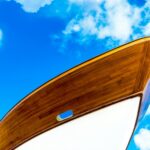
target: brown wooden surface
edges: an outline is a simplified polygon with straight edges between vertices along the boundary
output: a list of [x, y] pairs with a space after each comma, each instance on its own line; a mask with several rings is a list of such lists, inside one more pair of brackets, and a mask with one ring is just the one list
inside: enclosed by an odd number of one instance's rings
[[[14, 107], [0, 123], [0, 150], [9, 150], [13, 149], [26, 141], [39, 134], [66, 122], [73, 119], [95, 110], [109, 105], [123, 100], [134, 95], [142, 95], [145, 86], [150, 77], [150, 38], [146, 38], [128, 44], [113, 50], [97, 57], [78, 66], [48, 82], [22, 100], [21, 102]], [[74, 117], [64, 121], [60, 122], [56, 121], [56, 116], [61, 113], [69, 109], [72, 109], [74, 113]]]

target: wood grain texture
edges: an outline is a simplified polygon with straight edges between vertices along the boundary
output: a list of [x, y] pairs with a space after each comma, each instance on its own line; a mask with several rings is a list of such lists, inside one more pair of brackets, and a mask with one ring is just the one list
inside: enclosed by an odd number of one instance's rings
[[[150, 77], [150, 38], [145, 38], [128, 44], [101, 55], [78, 66], [51, 80], [36, 90], [25, 98], [12, 109], [7, 115], [0, 123], [0, 150], [11, 150], [17, 147], [21, 144], [37, 135], [57, 126], [71, 120], [86, 114], [93, 111], [120, 101], [135, 95], [142, 95], [145, 87]], [[73, 110], [74, 116], [67, 120], [60, 122], [56, 121], [56, 116], [61, 113], [69, 109]]]

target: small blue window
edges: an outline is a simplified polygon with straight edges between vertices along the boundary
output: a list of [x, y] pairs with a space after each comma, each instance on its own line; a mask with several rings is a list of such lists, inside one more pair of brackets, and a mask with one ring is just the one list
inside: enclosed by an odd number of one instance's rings
[[73, 116], [73, 111], [72, 110], [68, 110], [58, 115], [56, 119], [58, 120], [56, 121], [62, 121], [69, 118]]

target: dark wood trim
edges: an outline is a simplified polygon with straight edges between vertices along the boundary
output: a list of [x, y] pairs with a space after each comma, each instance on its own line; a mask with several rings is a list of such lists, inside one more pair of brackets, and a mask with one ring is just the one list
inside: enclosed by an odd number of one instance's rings
[[[97, 57], [86, 62], [70, 70], [51, 80], [30, 94], [14, 107], [0, 123], [0, 149], [5, 150], [11, 150], [17, 147], [23, 143], [36, 136], [57, 126], [79, 117], [96, 110], [113, 104], [124, 100], [131, 97], [138, 95], [142, 95], [145, 87], [150, 77], [150, 38], [144, 38], [125, 45], [115, 49]], [[59, 122], [56, 120], [56, 116], [61, 113], [69, 109], [73, 110], [74, 116], [66, 120]]]

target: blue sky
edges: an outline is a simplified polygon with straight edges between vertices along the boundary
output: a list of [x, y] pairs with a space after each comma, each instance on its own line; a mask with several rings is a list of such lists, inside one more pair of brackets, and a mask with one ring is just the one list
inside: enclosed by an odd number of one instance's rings
[[[24, 97], [42, 84], [69, 69], [85, 61], [114, 48], [121, 45], [142, 37], [150, 36], [150, 0], [66, 0], [62, 1], [58, 0], [0, 0], [0, 77], [0, 119], [2, 119], [7, 112]], [[150, 119], [147, 119], [141, 124], [145, 124], [135, 133], [141, 137], [146, 134], [146, 138], [150, 138], [150, 130], [144, 125], [149, 123]], [[140, 143], [142, 143], [143, 139], [137, 140], [133, 140], [129, 149], [133, 149], [150, 150], [150, 144], [143, 148]]]

